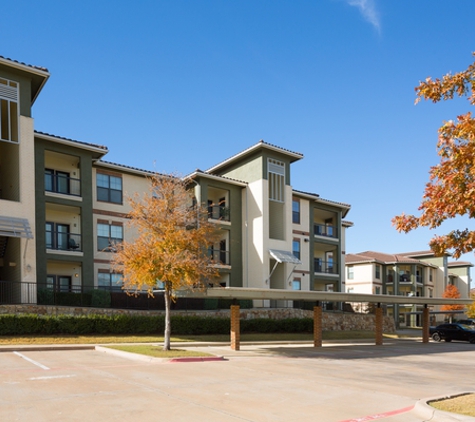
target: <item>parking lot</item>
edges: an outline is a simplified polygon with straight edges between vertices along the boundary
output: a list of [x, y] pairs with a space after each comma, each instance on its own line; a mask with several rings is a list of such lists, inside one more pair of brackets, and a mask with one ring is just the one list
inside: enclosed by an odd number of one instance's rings
[[377, 420], [408, 422], [422, 420], [407, 410], [420, 399], [475, 390], [472, 373], [475, 345], [460, 342], [423, 344], [413, 340], [387, 340], [384, 346], [374, 346], [372, 342], [344, 343], [327, 343], [321, 348], [313, 348], [311, 344], [241, 345], [242, 351], [231, 351], [229, 346], [202, 346], [198, 348], [224, 357], [223, 361], [174, 363], [163, 361], [143, 361], [94, 350], [40, 351], [17, 350], [0, 353], [0, 421], [190, 421], [310, 421], [329, 422]]

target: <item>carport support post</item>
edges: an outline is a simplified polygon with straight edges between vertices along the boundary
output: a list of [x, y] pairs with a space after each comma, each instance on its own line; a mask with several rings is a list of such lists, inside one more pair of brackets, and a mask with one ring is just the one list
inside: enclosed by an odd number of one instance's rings
[[317, 302], [317, 306], [314, 306], [313, 311], [314, 309], [314, 322], [314, 347], [322, 347], [322, 308], [321, 304], [318, 300]]
[[423, 309], [422, 326], [422, 342], [424, 343], [428, 343], [429, 341], [429, 309], [427, 304], [425, 304]]
[[236, 351], [240, 350], [240, 305], [231, 305], [230, 310], [231, 342], [231, 349]]
[[383, 310], [381, 306], [381, 303], [378, 303], [377, 306], [375, 316], [375, 344], [378, 345], [383, 345]]

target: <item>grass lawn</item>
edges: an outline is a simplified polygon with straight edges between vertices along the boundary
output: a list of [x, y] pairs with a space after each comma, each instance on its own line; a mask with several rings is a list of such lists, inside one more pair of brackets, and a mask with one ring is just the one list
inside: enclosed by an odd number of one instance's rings
[[[158, 343], [163, 342], [163, 336], [117, 335], [80, 335], [76, 336], [70, 335], [43, 335], [39, 336], [0, 336], [0, 345], [21, 345], [44, 344], [103, 344], [126, 343]], [[243, 333], [240, 341], [313, 341], [313, 334], [309, 333]], [[323, 331], [323, 340], [347, 340], [366, 339], [370, 340], [375, 338], [374, 332], [370, 331]], [[171, 342], [230, 342], [230, 334], [225, 335], [182, 336], [171, 338]]]
[[475, 394], [467, 394], [447, 399], [438, 401], [430, 402], [430, 406], [443, 411], [455, 413], [468, 416], [475, 416]]
[[177, 349], [173, 349], [168, 351], [163, 350], [162, 346], [149, 345], [145, 345], [125, 345], [115, 346], [109, 345], [106, 347], [113, 349], [134, 353], [155, 357], [160, 358], [190, 357], [199, 357], [214, 356], [211, 354], [202, 352], [186, 350]]

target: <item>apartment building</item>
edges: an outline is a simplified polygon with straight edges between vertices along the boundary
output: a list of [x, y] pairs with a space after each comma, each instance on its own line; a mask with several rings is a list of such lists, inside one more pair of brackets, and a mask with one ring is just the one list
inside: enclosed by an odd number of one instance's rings
[[[122, 276], [110, 266], [115, 244], [135, 236], [134, 229], [127, 224], [130, 207], [126, 197], [147, 192], [152, 172], [105, 161], [108, 147], [35, 131], [31, 111], [32, 105], [49, 77], [48, 70], [0, 57], [0, 280], [22, 283], [15, 295], [34, 304], [39, 289], [69, 292], [98, 288], [111, 289], [120, 288]], [[209, 220], [220, 226], [221, 238], [208, 249], [221, 273], [221, 286], [286, 289], [342, 291], [344, 278], [345, 258], [345, 229], [352, 225], [344, 220], [351, 207], [347, 204], [322, 198], [317, 194], [295, 190], [291, 185], [292, 164], [303, 158], [303, 154], [261, 141], [205, 171], [197, 170], [185, 178], [193, 192], [196, 202], [207, 207]], [[264, 302], [262, 306], [279, 306], [277, 302]]]
[[[370, 251], [346, 255], [346, 267], [345, 290], [351, 293], [380, 294], [429, 297], [442, 297], [447, 285], [452, 284], [458, 288], [462, 298], [470, 298], [470, 269], [473, 265], [469, 262], [449, 262], [450, 254], [438, 257], [431, 251], [423, 251], [393, 254]], [[422, 305], [388, 305], [388, 314], [393, 315], [398, 325], [420, 326]], [[431, 309], [435, 316], [440, 311], [440, 307], [436, 306]], [[437, 321], [444, 317], [436, 317]]]

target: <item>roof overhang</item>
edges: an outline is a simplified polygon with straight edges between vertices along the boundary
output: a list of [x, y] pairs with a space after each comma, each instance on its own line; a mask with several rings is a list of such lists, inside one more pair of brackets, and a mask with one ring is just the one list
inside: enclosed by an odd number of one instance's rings
[[386, 304], [407, 304], [430, 305], [442, 305], [453, 304], [468, 305], [474, 302], [470, 299], [456, 299], [434, 298], [423, 297], [417, 296], [413, 297], [392, 295], [383, 295], [333, 292], [321, 291], [303, 291], [279, 289], [266, 289], [250, 288], [223, 287], [219, 288], [212, 288], [202, 292], [191, 292], [189, 291], [177, 292], [178, 296], [187, 297], [230, 298], [233, 299], [274, 300], [296, 300], [311, 301], [344, 302], [377, 303]]
[[49, 78], [50, 75], [47, 69], [29, 65], [12, 60], [0, 56], [0, 64], [11, 68], [21, 72], [22, 73], [27, 73], [31, 80], [31, 103], [33, 104], [44, 86]]
[[7, 216], [0, 216], [0, 236], [22, 238], [33, 239], [33, 234], [29, 223], [27, 219], [11, 217]]
[[269, 252], [272, 258], [273, 258], [279, 263], [288, 263], [296, 265], [300, 265], [301, 261], [292, 254], [291, 252], [272, 249], [269, 249]]

